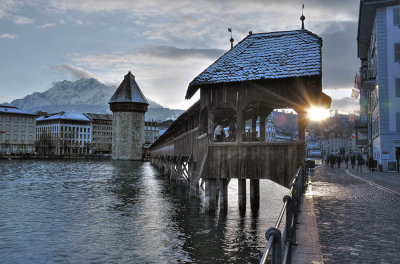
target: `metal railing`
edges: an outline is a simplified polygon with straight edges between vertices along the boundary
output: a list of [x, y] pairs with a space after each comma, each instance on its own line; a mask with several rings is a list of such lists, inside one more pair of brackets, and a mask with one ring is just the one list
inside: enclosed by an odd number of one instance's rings
[[[283, 197], [283, 205], [278, 218], [274, 226], [269, 228], [266, 233], [267, 244], [259, 264], [265, 264], [268, 260], [270, 264], [284, 263], [282, 264], [290, 263], [291, 259], [291, 245], [296, 244], [296, 225], [298, 222], [298, 215], [301, 196], [305, 189], [308, 179], [306, 169], [306, 165], [302, 165], [297, 171], [293, 180], [289, 185], [289, 193]], [[281, 232], [279, 228], [285, 213], [286, 211], [286, 225], [283, 234]]]

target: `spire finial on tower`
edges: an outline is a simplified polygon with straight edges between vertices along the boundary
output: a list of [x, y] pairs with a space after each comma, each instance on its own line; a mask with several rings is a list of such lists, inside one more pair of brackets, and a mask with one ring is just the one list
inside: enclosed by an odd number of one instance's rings
[[302, 1], [302, 14], [300, 18], [300, 19], [302, 22], [302, 28], [300, 29], [304, 30], [304, 24], [305, 16], [303, 14], [304, 7], [304, 3]]
[[229, 29], [228, 27], [228, 32], [230, 32], [231, 34], [230, 43], [231, 41], [231, 50], [233, 48], [233, 44], [234, 40], [232, 36], [232, 30], [231, 26]]

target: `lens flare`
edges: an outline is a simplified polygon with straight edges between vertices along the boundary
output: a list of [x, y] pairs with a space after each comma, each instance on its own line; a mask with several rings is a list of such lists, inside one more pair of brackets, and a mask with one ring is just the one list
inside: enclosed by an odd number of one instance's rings
[[320, 107], [312, 107], [308, 109], [308, 116], [310, 120], [316, 121], [320, 121], [329, 117], [330, 116], [329, 109], [327, 109]]

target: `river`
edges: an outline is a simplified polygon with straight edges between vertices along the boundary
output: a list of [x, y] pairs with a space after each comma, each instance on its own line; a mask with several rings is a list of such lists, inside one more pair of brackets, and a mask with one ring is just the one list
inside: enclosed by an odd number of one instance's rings
[[251, 212], [249, 203], [246, 211], [241, 213], [237, 205], [237, 181], [233, 179], [229, 185], [228, 213], [209, 213], [204, 210], [204, 197], [189, 198], [186, 187], [170, 185], [150, 163], [123, 161], [99, 160], [95, 161], [79, 160], [0, 160], [0, 263], [258, 263], [266, 243], [264, 234], [267, 228], [274, 224], [282, 204], [282, 196], [288, 192], [286, 188], [264, 179], [260, 184], [261, 193], [260, 210], [256, 213]]

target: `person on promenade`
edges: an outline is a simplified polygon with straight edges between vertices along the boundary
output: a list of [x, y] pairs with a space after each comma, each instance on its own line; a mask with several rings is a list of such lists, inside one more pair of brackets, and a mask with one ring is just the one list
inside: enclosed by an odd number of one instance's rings
[[347, 154], [345, 157], [346, 169], [348, 169], [349, 156]]
[[214, 132], [214, 137], [217, 142], [223, 142], [225, 136], [225, 132], [223, 127], [221, 125], [217, 125]]
[[369, 162], [369, 168], [371, 173], [373, 173], [374, 169], [374, 161], [372, 156], [370, 156], [369, 159], [368, 164]]
[[353, 170], [356, 162], [356, 158], [353, 154], [351, 157], [351, 164]]
[[329, 160], [330, 164], [330, 167], [333, 168], [334, 168], [336, 158], [335, 157], [333, 154], [330, 154]]
[[342, 159], [341, 155], [338, 155], [336, 159], [338, 164], [338, 167], [340, 170], [341, 166]]
[[364, 162], [363, 158], [361, 154], [358, 154], [357, 159], [357, 172], [363, 173], [362, 172], [362, 166]]

